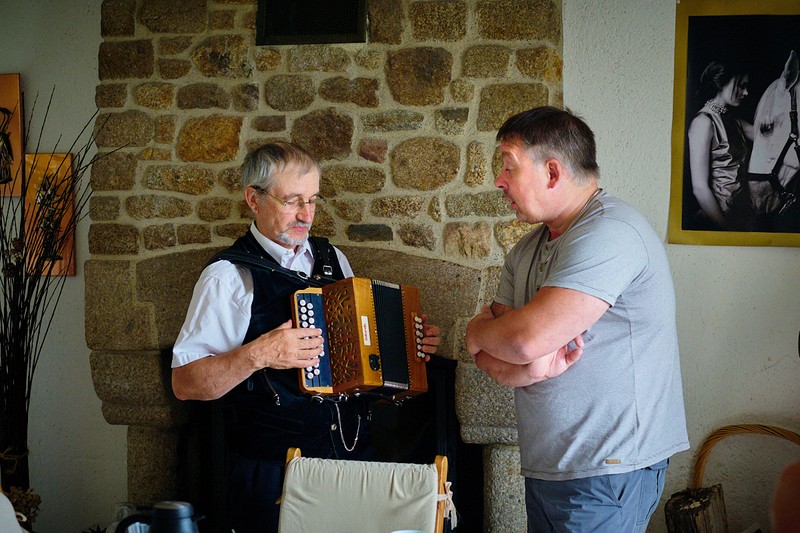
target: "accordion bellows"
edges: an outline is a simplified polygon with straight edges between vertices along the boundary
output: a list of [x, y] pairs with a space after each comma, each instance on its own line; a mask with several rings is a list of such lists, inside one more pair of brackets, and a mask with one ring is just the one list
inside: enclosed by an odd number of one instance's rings
[[367, 391], [394, 398], [413, 396], [428, 390], [425, 357], [421, 349], [423, 331], [419, 291], [414, 287], [355, 277], [341, 280], [319, 288], [309, 288], [293, 293], [292, 311], [294, 324], [298, 327], [316, 327], [322, 330], [324, 352], [318, 365], [300, 370], [300, 389], [308, 393], [322, 395], [354, 394]]

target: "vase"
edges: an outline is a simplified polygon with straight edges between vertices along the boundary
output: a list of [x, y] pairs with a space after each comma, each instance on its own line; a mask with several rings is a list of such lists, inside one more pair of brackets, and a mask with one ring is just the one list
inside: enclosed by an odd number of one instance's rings
[[25, 348], [25, 344], [19, 339], [24, 339], [24, 325], [14, 323], [10, 335], [0, 339], [4, 343], [0, 347], [0, 361], [3, 367], [0, 382], [0, 481], [5, 492], [12, 486], [25, 490], [30, 488], [27, 441], [28, 437], [29, 380], [27, 376], [30, 357]]
[[11, 487], [15, 487], [25, 490], [30, 489], [29, 467], [27, 448], [25, 445], [18, 447], [8, 447], [0, 458], [0, 480], [2, 483], [2, 491], [7, 492]]

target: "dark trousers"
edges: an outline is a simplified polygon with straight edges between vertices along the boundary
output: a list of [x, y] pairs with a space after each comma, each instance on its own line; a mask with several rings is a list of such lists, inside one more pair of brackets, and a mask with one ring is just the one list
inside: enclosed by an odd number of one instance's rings
[[[253, 459], [230, 451], [226, 456], [225, 475], [227, 491], [226, 504], [227, 525], [238, 533], [272, 533], [278, 531], [280, 506], [276, 502], [282, 493], [285, 465], [285, 460]], [[374, 450], [372, 446], [368, 421], [359, 425], [359, 439], [352, 452], [345, 449], [337, 425], [337, 430], [323, 435], [323, 440], [328, 439], [330, 443], [327, 451], [320, 453], [320, 449], [306, 456], [319, 456], [355, 460], [374, 460]], [[351, 431], [355, 429], [348, 426], [346, 430]]]
[[651, 517], [656, 509], [663, 491], [668, 459], [652, 465], [629, 473], [605, 475], [562, 481], [549, 481], [525, 478], [528, 533], [567, 533], [578, 532], [609, 533], [644, 533]]
[[228, 456], [227, 475], [228, 499], [226, 512], [230, 526], [238, 533], [266, 533], [277, 532], [279, 519], [279, 505], [275, 502], [281, 496], [285, 464], [246, 458], [232, 454]]

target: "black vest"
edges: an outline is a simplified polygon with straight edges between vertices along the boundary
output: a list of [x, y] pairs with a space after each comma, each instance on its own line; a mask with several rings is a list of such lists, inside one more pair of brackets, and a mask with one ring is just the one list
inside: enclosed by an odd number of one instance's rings
[[[365, 459], [371, 455], [368, 426], [369, 412], [366, 402], [355, 397], [344, 401], [323, 401], [300, 391], [298, 369], [265, 369], [255, 373], [224, 396], [224, 422], [227, 450], [250, 458], [284, 462], [288, 447], [299, 447], [305, 457]], [[223, 259], [248, 268], [252, 274], [254, 290], [250, 321], [243, 345], [291, 319], [291, 293], [309, 286], [307, 281], [280, 266], [258, 243], [249, 231], [228, 249], [213, 257], [210, 263]], [[311, 241], [315, 262], [313, 275], [322, 274], [324, 266], [330, 266], [331, 277], [342, 280], [344, 276], [335, 252], [326, 239], [311, 237]]]

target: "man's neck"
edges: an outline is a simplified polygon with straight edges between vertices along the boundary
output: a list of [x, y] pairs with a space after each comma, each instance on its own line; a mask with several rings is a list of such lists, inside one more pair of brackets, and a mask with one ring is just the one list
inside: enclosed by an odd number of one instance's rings
[[551, 222], [546, 223], [550, 234], [550, 240], [557, 238], [568, 230], [578, 216], [582, 213], [599, 191], [596, 180], [591, 180], [589, 183], [576, 189], [576, 193], [571, 196], [566, 206], [561, 212], [559, 216]]
[[281, 263], [281, 257], [285, 254], [287, 250], [292, 250], [296, 255], [303, 247], [303, 245], [299, 246], [287, 246], [286, 244], [271, 238], [267, 236], [254, 224], [255, 231], [254, 235], [261, 245], [277, 262]]

